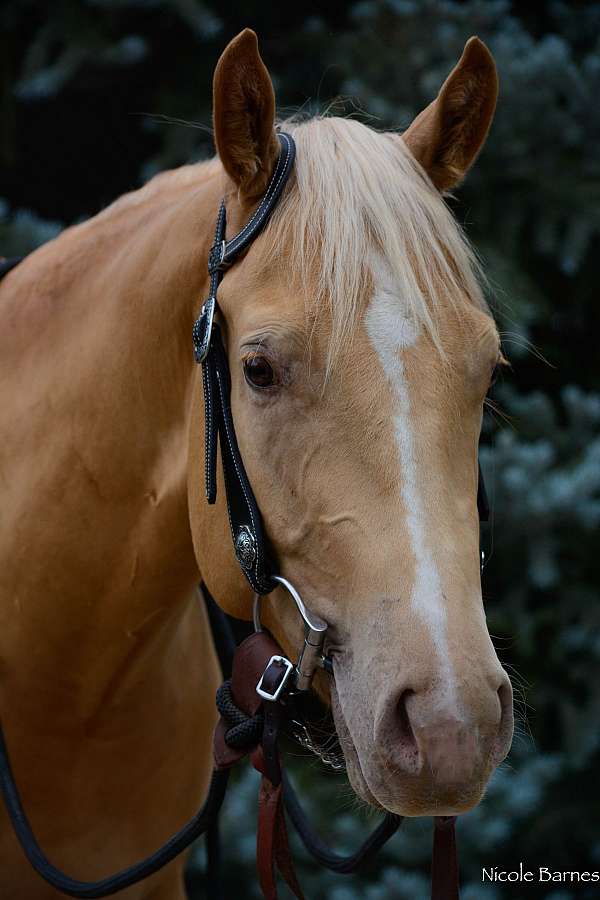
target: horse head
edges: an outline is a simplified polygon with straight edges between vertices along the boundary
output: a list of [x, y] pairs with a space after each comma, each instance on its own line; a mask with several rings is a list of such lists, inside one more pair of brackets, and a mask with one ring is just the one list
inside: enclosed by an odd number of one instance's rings
[[[488, 634], [480, 586], [477, 453], [484, 401], [494, 370], [502, 361], [498, 333], [482, 294], [477, 260], [442, 197], [463, 178], [482, 146], [492, 120], [497, 94], [496, 69], [488, 49], [473, 37], [436, 98], [402, 134], [377, 132], [356, 121], [331, 117], [284, 123], [297, 145], [296, 166], [268, 226], [222, 280], [219, 290], [220, 321], [231, 373], [231, 407], [241, 452], [279, 572], [296, 586], [309, 609], [328, 623], [326, 650], [333, 660], [334, 678], [319, 672], [315, 688], [331, 707], [352, 787], [367, 802], [404, 815], [442, 815], [465, 811], [480, 800], [490, 775], [509, 750], [512, 733], [512, 692]], [[230, 234], [236, 233], [248, 219], [269, 181], [279, 153], [273, 88], [252, 31], [245, 31], [229, 44], [219, 62], [214, 78], [214, 128]], [[198, 375], [190, 429], [189, 506], [196, 557], [204, 580], [228, 613], [251, 619], [252, 595], [231, 550], [222, 482], [212, 509], [204, 501], [202, 389]], [[302, 643], [302, 626], [286, 592], [278, 588], [263, 603], [265, 622], [291, 656]]]

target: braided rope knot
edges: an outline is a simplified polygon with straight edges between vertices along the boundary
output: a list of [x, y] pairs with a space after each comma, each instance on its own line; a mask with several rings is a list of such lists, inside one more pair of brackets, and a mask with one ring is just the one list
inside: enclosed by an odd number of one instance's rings
[[259, 743], [263, 732], [264, 722], [264, 715], [261, 708], [254, 716], [247, 716], [234, 702], [231, 685], [231, 680], [227, 680], [217, 689], [216, 700], [217, 708], [221, 716], [230, 727], [225, 732], [225, 742], [232, 748], [238, 750], [249, 750]]

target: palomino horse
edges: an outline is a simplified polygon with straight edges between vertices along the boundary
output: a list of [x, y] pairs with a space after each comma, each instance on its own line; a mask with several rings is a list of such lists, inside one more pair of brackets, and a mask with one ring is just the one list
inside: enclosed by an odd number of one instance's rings
[[[507, 754], [512, 734], [511, 689], [488, 635], [481, 597], [476, 500], [478, 442], [484, 397], [500, 357], [498, 332], [481, 296], [474, 257], [441, 196], [465, 175], [482, 145], [493, 115], [498, 87], [494, 63], [485, 45], [473, 37], [438, 95], [402, 135], [377, 133], [354, 121], [325, 117], [287, 126], [297, 145], [297, 165], [273, 218], [245, 256], [225, 277], [218, 296], [232, 377], [232, 409], [242, 453], [281, 572], [299, 588], [309, 607], [329, 624], [327, 651], [334, 659], [334, 679], [317, 681], [317, 690], [331, 704], [352, 787], [367, 803], [406, 815], [452, 814], [477, 804], [492, 770]], [[240, 230], [266, 186], [278, 152], [272, 86], [251, 31], [244, 31], [225, 50], [214, 76], [214, 122], [218, 159], [165, 174], [39, 249], [2, 281], [1, 380], [2, 444], [0, 706], [17, 782], [38, 838], [52, 860], [77, 878], [96, 879], [150, 852], [193, 813], [208, 785], [219, 669], [196, 585], [201, 577], [228, 613], [250, 619], [252, 596], [232, 552], [222, 483], [215, 508], [203, 501], [203, 391], [189, 336], [207, 287], [206, 262], [220, 198], [226, 195], [229, 232]], [[3, 900], [40, 900], [58, 895], [29, 869], [1, 813], [0, 892]], [[301, 645], [301, 626], [287, 595], [278, 590], [263, 603], [266, 624], [286, 649]], [[130, 898], [183, 898], [181, 859], [127, 892]]]

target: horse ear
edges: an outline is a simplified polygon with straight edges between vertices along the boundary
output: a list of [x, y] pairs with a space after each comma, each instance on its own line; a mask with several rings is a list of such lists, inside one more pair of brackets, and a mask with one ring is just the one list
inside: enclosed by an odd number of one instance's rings
[[222, 54], [215, 71], [213, 83], [213, 119], [216, 148], [224, 168], [243, 194], [250, 198], [264, 192], [279, 152], [279, 145], [274, 127], [275, 111], [275, 96], [270, 76], [259, 54], [257, 37], [253, 30], [245, 29], [230, 42]]
[[475, 160], [485, 141], [494, 115], [498, 92], [498, 82], [496, 68], [492, 55], [484, 43], [477, 37], [471, 37], [467, 42], [460, 60], [444, 83], [436, 99], [418, 115], [402, 137], [414, 156], [421, 164], [439, 191], [449, 190], [461, 181]]

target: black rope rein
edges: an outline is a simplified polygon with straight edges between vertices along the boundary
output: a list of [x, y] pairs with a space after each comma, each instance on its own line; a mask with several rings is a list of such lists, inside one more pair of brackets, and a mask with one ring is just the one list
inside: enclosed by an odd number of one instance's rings
[[336, 854], [312, 828], [287, 775], [283, 771], [284, 797], [285, 808], [294, 827], [306, 849], [320, 865], [338, 874], [352, 874], [369, 862], [397, 831], [402, 823], [403, 817], [388, 813], [380, 824], [366, 839], [354, 853], [347, 856]]
[[6, 806], [16, 835], [27, 858], [38, 874], [56, 889], [70, 896], [80, 898], [99, 898], [114, 894], [150, 876], [170, 862], [213, 825], [224, 800], [230, 770], [214, 770], [205, 803], [195, 816], [156, 851], [145, 859], [103, 879], [88, 882], [74, 879], [64, 873], [50, 862], [38, 844], [22, 805], [11, 768], [3, 732], [0, 725], [0, 785]]

